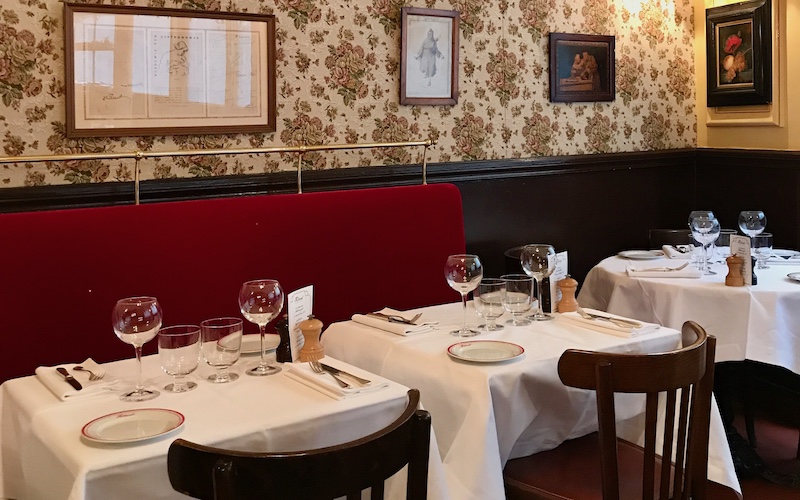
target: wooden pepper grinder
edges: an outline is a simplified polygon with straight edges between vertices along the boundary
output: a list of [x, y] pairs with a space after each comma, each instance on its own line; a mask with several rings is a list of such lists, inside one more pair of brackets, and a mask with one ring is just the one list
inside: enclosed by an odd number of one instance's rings
[[744, 278], [742, 275], [742, 269], [744, 262], [743, 258], [735, 254], [734, 254], [726, 258], [726, 263], [729, 269], [729, 271], [725, 279], [725, 286], [744, 286]]
[[557, 308], [557, 312], [561, 313], [577, 311], [578, 303], [575, 297], [578, 282], [569, 276], [569, 275], [557, 282], [557, 286], [561, 292], [561, 299], [558, 303]]
[[324, 357], [324, 351], [320, 341], [320, 337], [323, 323], [312, 315], [305, 320], [299, 322], [297, 326], [301, 331], [304, 337], [305, 342], [299, 353], [299, 361], [304, 362], [317, 361]]

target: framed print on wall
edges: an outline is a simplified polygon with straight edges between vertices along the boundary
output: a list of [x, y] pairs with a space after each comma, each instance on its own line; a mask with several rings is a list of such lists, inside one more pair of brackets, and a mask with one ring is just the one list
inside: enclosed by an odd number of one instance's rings
[[550, 101], [555, 102], [574, 102], [613, 101], [615, 97], [615, 36], [557, 33], [550, 33]]
[[772, 100], [772, 57], [771, 8], [770, 0], [756, 0], [713, 8], [706, 9], [707, 73], [707, 107], [769, 104]]
[[65, 7], [66, 127], [68, 137], [255, 133], [276, 131], [275, 17], [271, 15], [106, 5], [66, 3]]
[[456, 105], [458, 100], [459, 23], [459, 12], [423, 8], [403, 7], [401, 11], [401, 30], [402, 36], [400, 62], [400, 105]]

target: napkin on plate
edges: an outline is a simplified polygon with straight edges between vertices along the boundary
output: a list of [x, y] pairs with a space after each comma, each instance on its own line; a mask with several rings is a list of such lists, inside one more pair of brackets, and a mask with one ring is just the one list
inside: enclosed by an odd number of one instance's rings
[[[702, 275], [701, 271], [690, 265], [680, 270], [661, 271], [651, 270], [646, 270], [648, 269], [662, 266], [648, 265], [640, 265], [636, 266], [630, 265], [626, 269], [628, 276], [632, 277], [649, 278], [700, 278]], [[678, 267], [673, 265], [671, 266], [663, 266], [664, 268], [669, 267]]]
[[345, 381], [351, 384], [351, 388], [341, 388], [333, 377], [326, 373], [315, 373], [308, 363], [287, 363], [283, 365], [287, 370], [287, 376], [299, 382], [335, 399], [344, 399], [366, 394], [388, 386], [388, 381], [376, 375], [351, 366], [344, 366], [331, 358], [326, 357], [319, 361], [334, 367], [372, 381], [369, 386], [360, 386], [345, 376], [339, 376]]
[[[623, 327], [605, 320], [595, 319], [587, 319], [582, 317], [576, 312], [556, 313], [556, 318], [599, 332], [612, 335], [631, 338], [656, 331], [660, 326], [657, 324], [644, 322], [636, 320], [643, 325], [640, 327]], [[588, 313], [629, 320], [632, 319], [587, 308], [583, 308]]]
[[[387, 319], [379, 318], [358, 314], [354, 314], [351, 319], [355, 322], [403, 336], [409, 336], [428, 332], [434, 330], [434, 326], [439, 322], [423, 322], [416, 325], [412, 325], [388, 321]], [[410, 319], [412, 315], [388, 308], [385, 308], [377, 312], [382, 314], [399, 316], [403, 318]]]
[[667, 257], [671, 259], [691, 259], [694, 247], [691, 245], [663, 245], [662, 249]]
[[[89, 373], [72, 370], [77, 364], [71, 363], [48, 367], [43, 366], [36, 368], [35, 375], [56, 397], [63, 401], [114, 391], [119, 380], [107, 374], [102, 379], [95, 381], [89, 381]], [[59, 367], [64, 367], [82, 386], [82, 390], [75, 390], [55, 369]], [[89, 357], [84, 362], [78, 364], [83, 367], [96, 373], [105, 372], [102, 368]]]

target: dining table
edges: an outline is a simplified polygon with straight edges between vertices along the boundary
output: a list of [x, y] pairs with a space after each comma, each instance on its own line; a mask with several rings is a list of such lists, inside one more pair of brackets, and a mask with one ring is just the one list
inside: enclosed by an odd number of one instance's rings
[[[158, 354], [142, 358], [144, 387], [158, 389], [161, 395], [149, 401], [134, 403], [121, 401], [119, 395], [131, 386], [136, 378], [135, 358], [99, 365], [105, 372], [104, 387], [93, 387], [86, 374], [74, 372], [75, 363], [63, 365], [91, 391], [85, 395], [74, 392], [63, 382], [68, 396], [60, 398], [35, 375], [5, 381], [0, 387], [0, 498], [23, 500], [51, 500], [176, 499], [187, 498], [171, 488], [167, 472], [167, 451], [176, 437], [208, 446], [249, 451], [292, 451], [336, 445], [376, 432], [396, 419], [406, 407], [408, 387], [326, 355], [323, 362], [372, 380], [369, 387], [345, 393], [325, 390], [334, 380], [318, 385], [316, 380], [308, 381], [308, 363], [283, 363], [281, 372], [267, 377], [250, 377], [244, 373], [248, 364], [255, 365], [259, 356], [244, 356], [232, 369], [241, 376], [230, 383], [213, 383], [205, 379], [213, 371], [205, 365], [189, 376], [198, 386], [189, 392], [173, 393], [162, 388], [173, 379], [161, 371]], [[433, 431], [429, 467], [429, 499], [449, 498]], [[386, 482], [388, 498], [405, 498], [405, 469]], [[164, 427], [156, 432], [148, 429], [154, 419]], [[135, 424], [114, 421], [118, 418], [139, 420]], [[267, 359], [274, 362], [274, 352]]]
[[[459, 328], [464, 316], [472, 328], [477, 328], [480, 320], [470, 300], [465, 314], [460, 303], [444, 304], [402, 312], [404, 318], [411, 318], [421, 313], [417, 322], [428, 325], [400, 332], [367, 324], [359, 318], [329, 325], [322, 334], [322, 343], [328, 355], [421, 391], [421, 403], [430, 413], [451, 498], [461, 500], [491, 500], [504, 498], [503, 468], [507, 460], [554, 448], [565, 441], [597, 430], [596, 398], [593, 392], [567, 387], [558, 378], [557, 365], [562, 352], [572, 348], [624, 353], [661, 352], [677, 348], [682, 340], [679, 330], [654, 325], [641, 335], [621, 336], [607, 333], [604, 328], [590, 328], [557, 313], [551, 321], [536, 321], [520, 326], [506, 325], [507, 315], [499, 317], [504, 329], [490, 332], [483, 330], [475, 337], [455, 337], [450, 332]], [[740, 492], [718, 408], [713, 403], [709, 452], [709, 478]], [[641, 443], [642, 437], [644, 400], [637, 395], [625, 395], [617, 400], [618, 433], [627, 438]], [[494, 353], [506, 349], [507, 355], [497, 356], [480, 351], [488, 345]]]

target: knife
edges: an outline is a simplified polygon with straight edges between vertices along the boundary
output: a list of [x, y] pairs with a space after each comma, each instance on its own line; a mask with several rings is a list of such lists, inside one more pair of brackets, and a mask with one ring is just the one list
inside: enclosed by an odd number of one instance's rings
[[416, 326], [416, 324], [412, 321], [396, 315], [388, 315], [381, 313], [367, 313], [366, 316], [375, 318], [379, 319], [393, 323], [407, 324], [408, 325]]
[[61, 367], [57, 367], [56, 370], [73, 388], [77, 390], [81, 390], [82, 386], [65, 368]]
[[330, 366], [320, 362], [320, 365], [323, 369], [332, 373], [336, 375], [343, 375], [349, 377], [358, 382], [362, 385], [367, 385], [371, 384], [371, 381], [357, 376]]

